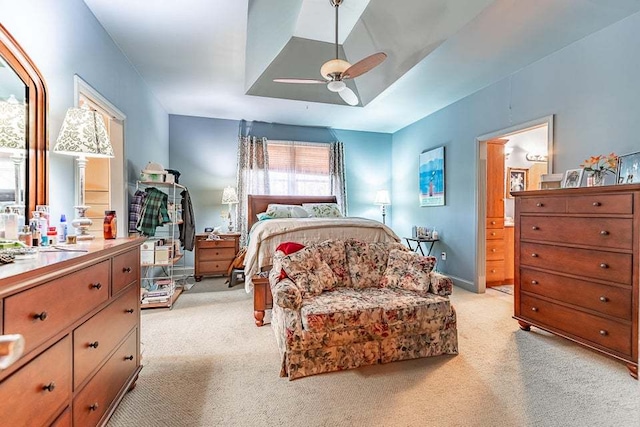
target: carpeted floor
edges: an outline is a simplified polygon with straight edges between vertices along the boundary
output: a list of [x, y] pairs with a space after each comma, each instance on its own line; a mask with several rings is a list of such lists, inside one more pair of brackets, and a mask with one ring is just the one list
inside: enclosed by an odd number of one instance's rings
[[455, 288], [452, 299], [458, 313], [460, 354], [399, 362], [303, 378], [291, 382], [278, 376], [280, 361], [272, 330], [268, 325], [257, 329], [252, 318], [252, 300], [241, 284], [229, 290], [221, 279], [205, 279], [181, 296], [172, 310], [145, 310], [142, 315], [143, 369], [135, 389], [127, 394], [108, 426], [350, 426], [597, 426], [636, 427], [640, 425], [640, 386], [628, 374], [623, 364], [536, 329], [529, 332], [520, 331], [512, 315], [512, 297], [499, 291], [479, 295]]

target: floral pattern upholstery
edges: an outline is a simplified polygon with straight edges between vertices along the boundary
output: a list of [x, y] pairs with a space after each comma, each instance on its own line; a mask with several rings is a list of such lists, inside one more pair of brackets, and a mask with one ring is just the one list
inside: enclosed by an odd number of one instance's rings
[[343, 217], [339, 207], [336, 203], [303, 203], [302, 206], [308, 213], [310, 217], [325, 218], [336, 218]]
[[421, 256], [413, 252], [401, 251], [393, 248], [389, 253], [386, 269], [380, 282], [381, 286], [386, 287], [402, 288], [414, 291], [422, 295], [426, 295], [430, 290], [430, 273], [435, 265], [436, 261], [436, 257], [426, 256]]
[[290, 279], [307, 292], [313, 295], [318, 295], [325, 290], [330, 290], [334, 288], [338, 285], [338, 279], [326, 262], [321, 259], [320, 254], [314, 246], [308, 246], [292, 254], [282, 257], [280, 263], [282, 268]]
[[[270, 280], [274, 301], [271, 324], [282, 356], [281, 376], [288, 376], [290, 380], [320, 373], [355, 368], [361, 366], [414, 358], [458, 353], [456, 314], [450, 303], [451, 279], [439, 273], [431, 272], [421, 287], [405, 288], [397, 287], [357, 286], [349, 287], [340, 282], [331, 289], [317, 293], [308, 292], [292, 277], [281, 280], [278, 272], [271, 272]], [[349, 261], [363, 262], [380, 273], [380, 267], [371, 261], [385, 259], [385, 267], [394, 245], [385, 244], [387, 255], [383, 255], [383, 245], [350, 241], [344, 245], [346, 270], [359, 272], [359, 277], [351, 275], [352, 283], [376, 273], [365, 272], [365, 267], [350, 269]], [[316, 253], [327, 251], [332, 255], [321, 257], [335, 276], [336, 263], [341, 257], [339, 240], [306, 247], [316, 249]], [[277, 253], [274, 256], [274, 270], [288, 257]], [[309, 268], [313, 269], [316, 265], [312, 263]], [[317, 268], [314, 274], [321, 274]], [[353, 255], [349, 259], [350, 248]]]
[[390, 249], [395, 249], [405, 251], [409, 251], [404, 245], [395, 242], [391, 243], [368, 243], [353, 239], [345, 241], [346, 260], [351, 278], [351, 286], [358, 289], [363, 288], [380, 286], [380, 281], [386, 269]]
[[338, 286], [342, 286], [351, 287], [351, 278], [347, 267], [345, 245], [344, 241], [338, 240], [327, 240], [316, 245], [316, 249], [320, 254], [320, 258], [327, 263], [337, 278], [338, 282]]

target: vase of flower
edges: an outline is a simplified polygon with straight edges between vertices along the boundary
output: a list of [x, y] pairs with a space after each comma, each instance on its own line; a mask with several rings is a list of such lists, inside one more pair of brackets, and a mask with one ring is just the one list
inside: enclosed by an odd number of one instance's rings
[[604, 155], [592, 156], [584, 161], [580, 166], [588, 173], [587, 178], [587, 187], [599, 186], [603, 186], [605, 182], [605, 177], [607, 173], [615, 174], [617, 166], [617, 157], [613, 152], [608, 155]]

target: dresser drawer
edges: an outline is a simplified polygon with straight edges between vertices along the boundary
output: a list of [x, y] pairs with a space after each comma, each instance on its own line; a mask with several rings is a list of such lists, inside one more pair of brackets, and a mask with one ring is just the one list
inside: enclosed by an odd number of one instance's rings
[[71, 399], [71, 338], [66, 336], [0, 384], [0, 401], [5, 410], [2, 415], [2, 425], [15, 427], [22, 426], [42, 426], [51, 422], [54, 415]]
[[109, 283], [110, 261], [107, 260], [74, 273], [59, 278], [40, 286], [30, 289], [5, 299], [4, 319], [5, 334], [19, 333], [25, 337], [25, 353], [27, 353], [108, 299], [109, 295]]
[[521, 316], [532, 320], [534, 324], [538, 323], [583, 339], [627, 356], [631, 356], [631, 325], [617, 322], [548, 302], [526, 295], [521, 295], [520, 304]]
[[600, 279], [630, 285], [632, 273], [632, 255], [594, 250], [571, 248], [521, 242], [520, 248], [520, 264], [524, 266], [531, 266], [556, 271], [561, 271], [569, 274]]
[[232, 260], [220, 261], [200, 261], [199, 266], [199, 274], [226, 274], [228, 269], [231, 264]]
[[92, 426], [97, 425], [112, 402], [127, 380], [135, 371], [138, 364], [136, 339], [137, 333], [135, 329], [86, 386], [76, 395], [73, 405], [73, 416], [74, 426]]
[[504, 239], [504, 235], [505, 233], [504, 228], [498, 228], [494, 229], [487, 229], [486, 232], [486, 239], [489, 240], [500, 240]]
[[504, 281], [505, 275], [504, 263], [503, 259], [498, 261], [487, 261], [486, 266], [486, 282], [491, 282]]
[[136, 249], [114, 257], [112, 263], [112, 295], [116, 294], [134, 281], [138, 280], [139, 274], [140, 259], [139, 258], [139, 251], [136, 247]]
[[70, 409], [66, 409], [56, 420], [51, 426], [52, 427], [71, 427], [72, 425], [72, 418], [71, 411]]
[[520, 213], [566, 213], [567, 198], [563, 197], [556, 197], [550, 196], [546, 197], [528, 197], [519, 199]]
[[229, 260], [233, 260], [236, 254], [234, 248], [213, 248], [200, 251], [199, 256], [200, 261]]
[[633, 214], [633, 194], [621, 194], [607, 195], [597, 194], [595, 195], [586, 195], [579, 197], [569, 197], [567, 204], [567, 212], [572, 213], [585, 213], [608, 214]]
[[198, 240], [197, 244], [199, 249], [200, 248], [235, 248], [236, 245], [235, 240], [229, 239], [223, 239], [219, 240]]
[[88, 375], [94, 371], [105, 358], [138, 322], [139, 310], [139, 287], [133, 286], [104, 309], [75, 330], [73, 334], [74, 338], [74, 389], [84, 382]]
[[504, 241], [500, 240], [487, 240], [486, 245], [486, 261], [497, 260], [504, 260]]
[[487, 229], [496, 228], [503, 228], [504, 226], [504, 218], [492, 217], [488, 217], [486, 220], [486, 227]]
[[631, 288], [622, 288], [569, 278], [548, 273], [522, 268], [521, 273], [521, 290], [545, 296], [557, 300], [589, 309], [605, 314], [627, 320], [631, 320], [632, 312], [632, 293]]
[[632, 249], [633, 219], [603, 218], [580, 218], [558, 217], [521, 216], [520, 225], [520, 238], [526, 240], [536, 240], [563, 243], [581, 244], [596, 247], [604, 247], [620, 249]]

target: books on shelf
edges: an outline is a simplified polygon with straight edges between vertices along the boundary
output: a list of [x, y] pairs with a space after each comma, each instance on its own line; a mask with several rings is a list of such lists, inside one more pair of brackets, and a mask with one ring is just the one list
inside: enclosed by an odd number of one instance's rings
[[141, 299], [142, 304], [158, 303], [163, 302], [168, 302], [174, 294], [176, 286], [174, 280], [167, 278], [163, 278], [150, 282], [146, 287], [142, 288]]

